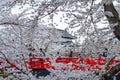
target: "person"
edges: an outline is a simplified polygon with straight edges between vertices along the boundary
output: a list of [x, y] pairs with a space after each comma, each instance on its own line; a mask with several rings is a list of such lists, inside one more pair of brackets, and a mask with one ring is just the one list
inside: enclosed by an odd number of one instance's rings
[[71, 50], [69, 56], [71, 62], [72, 60], [73, 54], [73, 50], [72, 52]]
[[55, 57], [60, 58], [61, 58], [61, 56], [59, 52], [57, 52], [57, 56]]
[[33, 53], [31, 51], [29, 54], [29, 58], [34, 58], [35, 57]]
[[29, 57], [32, 57], [32, 52], [30, 52], [29, 55]]
[[108, 50], [109, 49], [105, 48], [102, 56], [105, 57], [107, 57]]
[[73, 51], [70, 51], [70, 55], [69, 56], [70, 58], [73, 57]]
[[40, 52], [42, 53], [45, 58], [46, 56], [46, 55], [42, 48], [40, 48]]
[[78, 54], [79, 58], [81, 58], [81, 54]]

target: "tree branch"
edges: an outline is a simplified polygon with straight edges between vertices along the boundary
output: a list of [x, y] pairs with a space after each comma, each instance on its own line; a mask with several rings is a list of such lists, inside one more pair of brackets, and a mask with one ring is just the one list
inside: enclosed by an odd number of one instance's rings
[[0, 23], [0, 25], [20, 25], [20, 24], [13, 22], [2, 22], [4, 23]]
[[[113, 4], [113, 2], [109, 3], [111, 4], [106, 4], [102, 5], [104, 6], [104, 11], [107, 12], [111, 13], [113, 16], [111, 16], [107, 14], [104, 15], [107, 17], [107, 18], [111, 28], [115, 29], [114, 30], [113, 32], [117, 39], [120, 41], [120, 24], [119, 15]], [[112, 25], [112, 26], [111, 27], [111, 25]]]
[[1, 53], [5, 59], [6, 62], [12, 66], [14, 65], [17, 70], [18, 70], [29, 77], [30, 78], [28, 75], [29, 74], [25, 72], [15, 65], [9, 61], [4, 53], [0, 51], [0, 55]]
[[[111, 28], [115, 29], [114, 30], [113, 32], [116, 38], [118, 38], [119, 42], [120, 40], [120, 24], [118, 24], [119, 22], [119, 15], [113, 4], [113, 2], [112, 2], [108, 4], [103, 3], [105, 4], [103, 4], [104, 8], [104, 12], [109, 12], [104, 15], [107, 17], [107, 18]], [[102, 80], [109, 80], [116, 74], [120, 71], [120, 64], [116, 64], [118, 65], [113, 66], [109, 71], [104, 74], [103, 73]], [[113, 57], [109, 62], [114, 58], [115, 57]], [[112, 15], [107, 14], [109, 13]], [[109, 64], [108, 62], [107, 67]], [[112, 26], [111, 27], [111, 25], [112, 25]]]
[[103, 80], [110, 80], [114, 75], [118, 73], [119, 70], [120, 72], [120, 64], [119, 64], [115, 65], [115, 66], [111, 68], [112, 69], [107, 72], [108, 73], [103, 74], [102, 79]]

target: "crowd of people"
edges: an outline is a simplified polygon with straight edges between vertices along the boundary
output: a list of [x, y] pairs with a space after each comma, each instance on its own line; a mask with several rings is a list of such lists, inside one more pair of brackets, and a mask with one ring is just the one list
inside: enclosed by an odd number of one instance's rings
[[46, 57], [46, 55], [45, 51], [41, 48], [38, 50], [41, 51], [37, 54], [33, 52], [31, 52], [29, 53], [29, 57]]
[[[94, 53], [91, 51], [86, 54], [82, 52], [77, 52], [77, 53], [71, 50], [64, 54], [62, 52], [58, 51], [50, 54], [50, 55], [54, 57], [56, 57], [60, 56], [58, 57], [62, 56], [66, 56], [67, 53], [67, 57], [95, 57], [101, 56], [106, 58], [106, 56], [107, 58], [109, 53], [107, 48], [104, 48], [103, 52], [101, 54], [100, 52]], [[34, 51], [29, 53], [29, 57], [45, 57], [49, 54], [46, 54], [48, 52], [43, 51], [45, 50], [41, 48], [40, 47], [39, 52], [34, 52]], [[62, 53], [62, 54], [61, 55], [61, 53]], [[97, 55], [98, 56], [96, 56], [96, 55]]]

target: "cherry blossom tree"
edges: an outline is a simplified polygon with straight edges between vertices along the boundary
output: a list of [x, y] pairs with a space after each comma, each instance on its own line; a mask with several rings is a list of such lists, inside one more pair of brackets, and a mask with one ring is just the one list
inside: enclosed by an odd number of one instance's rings
[[[117, 54], [119, 53], [119, 48], [120, 32], [119, 28], [120, 24], [119, 13], [119, 0], [100, 0], [102, 1], [96, 0], [43, 0], [45, 1], [39, 0], [4, 0], [6, 1], [1, 0], [0, 7], [0, 12], [2, 12], [0, 15], [1, 19], [0, 20], [0, 25], [7, 27], [7, 31], [10, 28], [7, 26], [11, 26], [11, 24], [13, 28], [11, 29], [19, 29], [19, 35], [17, 34], [20, 40], [22, 40], [18, 43], [21, 45], [20, 50], [25, 49], [25, 44], [24, 45], [23, 40], [25, 41], [23, 37], [25, 33], [23, 27], [24, 25], [25, 27], [27, 23], [27, 29], [30, 29], [29, 34], [28, 42], [25, 42], [33, 46], [33, 41], [35, 35], [31, 35], [36, 33], [36, 29], [39, 25], [38, 24], [39, 22], [37, 21], [41, 20], [46, 17], [49, 17], [50, 20], [52, 20], [54, 15], [56, 15], [62, 12], [65, 14], [61, 19], [65, 19], [65, 24], [66, 22], [69, 26], [67, 27], [71, 30], [77, 30], [72, 33], [72, 34], [76, 35], [78, 38], [77, 42], [79, 43], [81, 39], [81, 37], [85, 37], [84, 44], [82, 46], [87, 52], [92, 49], [95, 52], [100, 51], [105, 47], [109, 48], [112, 56], [114, 52]], [[103, 74], [103, 80], [108, 80], [117, 73], [120, 69], [119, 64], [118, 64], [110, 70]], [[29, 5], [29, 8], [26, 9], [22, 11], [23, 12], [17, 15], [17, 18], [13, 17], [11, 13], [11, 9], [16, 6], [20, 6], [21, 10], [25, 5]], [[6, 49], [5, 45], [10, 46], [12, 46], [12, 49], [10, 50], [14, 49], [13, 42], [18, 42], [11, 38], [10, 36], [9, 41], [11, 42], [10, 44], [0, 43], [4, 45], [1, 47], [5, 47]], [[7, 33], [3, 31], [3, 33], [10, 35], [10, 34]], [[55, 26], [52, 22], [50, 25]], [[25, 17], [30, 17], [25, 19], [24, 20]], [[3, 41], [2, 38], [1, 41]], [[93, 48], [90, 47], [93, 46]], [[100, 27], [103, 26], [102, 28]]]

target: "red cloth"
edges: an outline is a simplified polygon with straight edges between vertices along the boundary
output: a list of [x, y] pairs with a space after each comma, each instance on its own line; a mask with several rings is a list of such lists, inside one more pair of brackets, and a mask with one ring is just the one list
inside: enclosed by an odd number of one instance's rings
[[106, 59], [102, 57], [98, 57], [97, 60], [98, 65], [104, 65], [106, 63]]

